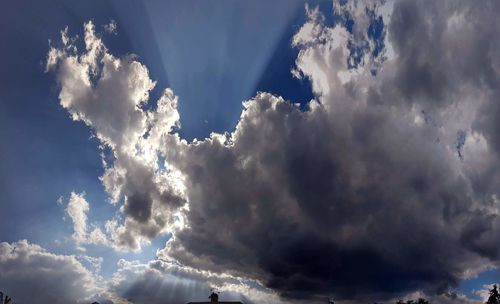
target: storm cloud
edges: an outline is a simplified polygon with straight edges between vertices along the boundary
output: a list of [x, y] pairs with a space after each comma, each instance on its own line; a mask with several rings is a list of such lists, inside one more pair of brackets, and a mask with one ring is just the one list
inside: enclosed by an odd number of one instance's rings
[[[113, 219], [107, 225], [109, 238], [119, 246], [136, 250], [162, 233], [172, 233], [172, 238], [158, 256], [195, 269], [256, 280], [285, 298], [321, 300], [330, 295], [340, 299], [390, 299], [414, 292], [445, 297], [460, 281], [500, 262], [499, 143], [499, 109], [500, 49], [497, 37], [500, 33], [500, 4], [494, 1], [407, 1], [385, 2], [358, 1], [334, 4], [332, 13], [342, 21], [330, 25], [319, 9], [307, 7], [308, 21], [298, 31], [292, 42], [300, 51], [292, 74], [311, 82], [315, 98], [304, 108], [262, 91], [245, 103], [234, 133], [212, 134], [209, 138], [188, 142], [175, 133], [182, 120], [177, 111], [178, 98], [169, 88], [151, 107], [148, 103], [149, 93], [154, 86], [146, 68], [132, 56], [117, 58], [109, 53], [90, 22], [85, 25], [85, 51], [79, 52], [67, 31], [62, 31], [62, 47], [51, 47], [46, 66], [56, 71], [61, 90], [59, 96], [61, 104], [72, 116], [88, 125], [112, 156], [104, 157], [105, 172], [101, 179], [113, 202], [119, 204], [123, 222]], [[369, 33], [374, 20], [383, 20], [383, 48]]]

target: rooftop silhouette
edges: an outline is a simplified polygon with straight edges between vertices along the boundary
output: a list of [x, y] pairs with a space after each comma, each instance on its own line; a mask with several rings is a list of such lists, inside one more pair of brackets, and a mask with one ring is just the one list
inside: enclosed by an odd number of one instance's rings
[[212, 292], [210, 296], [209, 295], [210, 302], [190, 302], [186, 304], [243, 304], [242, 302], [236, 301], [219, 301], [219, 297], [217, 293], [213, 292]]

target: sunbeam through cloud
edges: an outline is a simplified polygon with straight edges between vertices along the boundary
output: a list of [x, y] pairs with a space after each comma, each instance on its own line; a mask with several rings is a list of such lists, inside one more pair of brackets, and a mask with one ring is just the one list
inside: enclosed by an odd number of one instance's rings
[[6, 4], [0, 14], [3, 58], [0, 70], [0, 160], [0, 304], [47, 303], [129, 304], [192, 303], [301, 303], [500, 304], [500, 131], [500, 41], [500, 2], [460, 0], [426, 1], [394, 0], [272, 1], [94, 1], [79, 3], [64, 0], [47, 4], [22, 1]]

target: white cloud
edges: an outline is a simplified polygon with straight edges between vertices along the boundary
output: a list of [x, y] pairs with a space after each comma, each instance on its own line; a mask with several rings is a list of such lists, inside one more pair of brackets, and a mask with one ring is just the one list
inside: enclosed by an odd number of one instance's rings
[[[61, 88], [59, 96], [61, 105], [70, 113], [73, 119], [83, 121], [94, 129], [98, 137], [103, 143], [112, 147], [119, 147], [121, 152], [129, 152], [133, 150], [136, 139], [145, 132], [146, 118], [140, 106], [148, 99], [149, 91], [156, 85], [149, 77], [147, 69], [131, 56], [119, 59], [109, 54], [101, 39], [96, 36], [93, 23], [89, 22], [84, 27], [85, 52], [80, 57], [72, 51], [77, 49], [67, 37], [63, 36], [64, 47], [60, 49], [51, 48], [47, 61], [47, 69], [57, 69], [58, 78]], [[95, 78], [99, 79], [98, 83], [93, 83]]]
[[15, 303], [84, 303], [88, 301], [99, 290], [96, 286], [94, 276], [72, 255], [58, 255], [51, 253], [37, 245], [28, 243], [25, 239], [12, 243], [0, 242], [0, 285], [3, 291], [11, 297]]
[[91, 244], [112, 246], [104, 233], [97, 227], [92, 227], [94, 228], [89, 234], [88, 219], [89, 204], [85, 198], [85, 193], [78, 193], [72, 192], [68, 201], [68, 204], [65, 211], [72, 220], [74, 233], [72, 235], [78, 249], [85, 250], [84, 244], [85, 245]]
[[[47, 57], [47, 69], [56, 71], [61, 90], [59, 95], [60, 103], [72, 116], [73, 120], [81, 120], [91, 128], [104, 145], [111, 148], [113, 163], [105, 163], [105, 171], [101, 179], [113, 203], [125, 202], [120, 211], [128, 216], [123, 224], [113, 226], [113, 238], [117, 243], [116, 248], [130, 248], [137, 250], [150, 239], [166, 231], [175, 224], [175, 217], [170, 216], [168, 205], [173, 209], [185, 205], [181, 177], [174, 168], [159, 166], [158, 146], [163, 137], [178, 125], [177, 99], [170, 90], [165, 90], [164, 94], [156, 104], [156, 111], [145, 111], [141, 108], [147, 103], [150, 90], [154, 87], [155, 83], [149, 78], [148, 70], [132, 56], [116, 58], [108, 52], [101, 39], [96, 35], [93, 23], [89, 22], [84, 25], [85, 51], [79, 54], [72, 38], [68, 38], [67, 31], [62, 32], [63, 47], [59, 49], [52, 47]], [[102, 235], [97, 230], [93, 236], [100, 240]]]
[[87, 213], [89, 210], [89, 205], [85, 198], [83, 193], [78, 194], [74, 192], [72, 192], [67, 205], [66, 212], [69, 216], [73, 222], [74, 231], [73, 238], [78, 246], [87, 242]]

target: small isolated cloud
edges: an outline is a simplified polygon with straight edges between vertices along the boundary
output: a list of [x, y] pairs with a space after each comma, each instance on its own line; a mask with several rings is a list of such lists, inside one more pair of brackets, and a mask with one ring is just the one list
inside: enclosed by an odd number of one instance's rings
[[109, 34], [113, 34], [116, 35], [117, 33], [117, 24], [115, 20], [111, 20], [109, 23], [104, 25], [103, 27], [105, 32]]
[[74, 232], [72, 236], [76, 244], [78, 249], [85, 251], [84, 245], [91, 244], [112, 246], [107, 237], [98, 227], [93, 227], [93, 229], [89, 234], [88, 218], [89, 204], [85, 198], [85, 193], [78, 193], [72, 192], [68, 201], [68, 204], [65, 211], [71, 219], [73, 223], [73, 228]]
[[84, 193], [79, 194], [72, 192], [67, 205], [66, 212], [71, 219], [72, 220], [74, 229], [73, 238], [78, 246], [87, 242], [87, 213], [89, 210], [89, 205], [84, 196]]

